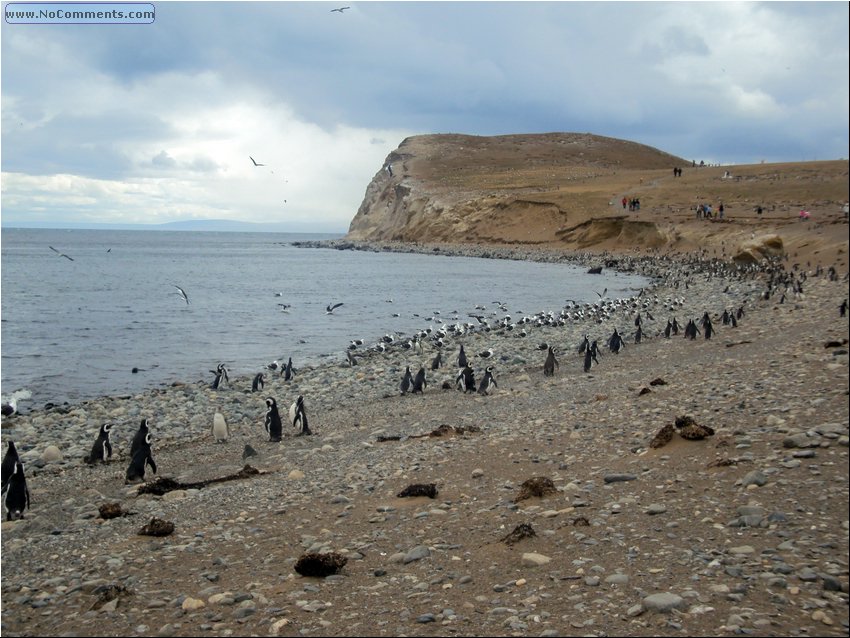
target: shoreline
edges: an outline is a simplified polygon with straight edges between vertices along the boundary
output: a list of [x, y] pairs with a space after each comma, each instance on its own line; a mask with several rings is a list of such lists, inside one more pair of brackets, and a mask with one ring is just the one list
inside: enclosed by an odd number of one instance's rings
[[[457, 375], [453, 365], [431, 373], [424, 394], [401, 396], [398, 385], [406, 365], [426, 364], [437, 350], [427, 343], [422, 354], [399, 350], [364, 357], [354, 368], [331, 364], [303, 370], [289, 384], [276, 377], [257, 395], [237, 385], [216, 393], [200, 382], [141, 393], [125, 401], [106, 397], [66, 412], [16, 416], [13, 428], [38, 446], [21, 446], [33, 502], [24, 520], [3, 523], [3, 634], [14, 635], [399, 635], [618, 635], [729, 635], [768, 632], [777, 635], [847, 635], [848, 463], [847, 324], [837, 309], [847, 281], [809, 275], [802, 295], [764, 299], [765, 276], [703, 259], [619, 258], [659, 276], [643, 293], [618, 307], [560, 325], [522, 324], [529, 334], [474, 331], [444, 345], [444, 359], [453, 360], [462, 341], [480, 378], [485, 365], [494, 365], [498, 387], [488, 396], [441, 389]], [[256, 478], [151, 497], [123, 483], [129, 443], [141, 417], [150, 418], [159, 475], [190, 482], [214, 479], [241, 469], [243, 442], [260, 452], [249, 461], [263, 473]], [[262, 425], [266, 396], [275, 396], [283, 413], [298, 395], [304, 395], [313, 436], [298, 437], [285, 420], [282, 444], [266, 443]], [[618, 325], [630, 337], [638, 310], [646, 321], [644, 342], [628, 344], [618, 356], [606, 350], [587, 374], [575, 349], [585, 331], [602, 341]], [[744, 306], [746, 312], [736, 329], [720, 324], [712, 340], [659, 336], [670, 314], [681, 321]], [[661, 426], [686, 413], [717, 432], [703, 442], [678, 439], [657, 450], [648, 445]], [[292, 566], [304, 551], [339, 552], [349, 560], [341, 574], [320, 579], [297, 576]], [[91, 468], [81, 463], [101, 422], [115, 422], [112, 462]], [[519, 502], [518, 487], [531, 476], [551, 476], [555, 493]], [[176, 534], [159, 540], [135, 534], [153, 516], [175, 522]], [[439, 497], [397, 498], [397, 492], [411, 483], [436, 483]], [[213, 412], [223, 412], [232, 433], [226, 445], [210, 440]], [[562, 350], [554, 378], [543, 377], [544, 340]], [[100, 504], [116, 501], [138, 516], [104, 520], [97, 515]], [[509, 548], [502, 540], [519, 523], [531, 524], [537, 535]], [[463, 435], [419, 438], [443, 425], [479, 429]], [[56, 443], [63, 460], [42, 459], [48, 439]], [[825, 349], [824, 341], [836, 339], [845, 345]], [[488, 347], [495, 351], [486, 361], [477, 355]], [[671, 606], [654, 606], [662, 593]]]

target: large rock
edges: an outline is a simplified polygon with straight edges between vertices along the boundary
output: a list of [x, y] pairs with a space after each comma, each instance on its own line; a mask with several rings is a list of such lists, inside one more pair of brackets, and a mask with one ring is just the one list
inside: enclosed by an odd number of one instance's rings
[[745, 242], [739, 247], [738, 252], [733, 258], [737, 263], [756, 263], [770, 257], [781, 257], [784, 253], [784, 245], [781, 237], [776, 234], [765, 234], [751, 239]]

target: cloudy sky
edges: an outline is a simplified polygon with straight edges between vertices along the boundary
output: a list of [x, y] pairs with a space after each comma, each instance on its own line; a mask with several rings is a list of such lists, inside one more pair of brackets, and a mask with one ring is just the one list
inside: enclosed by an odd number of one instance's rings
[[637, 141], [689, 159], [736, 163], [848, 158], [848, 2], [691, 3], [687, 2], [155, 2], [156, 22], [142, 25], [2, 24], [2, 221], [157, 223], [195, 218], [287, 223], [294, 230], [346, 232], [369, 183], [387, 156], [408, 135], [451, 132], [484, 135], [560, 131], [587, 132]]

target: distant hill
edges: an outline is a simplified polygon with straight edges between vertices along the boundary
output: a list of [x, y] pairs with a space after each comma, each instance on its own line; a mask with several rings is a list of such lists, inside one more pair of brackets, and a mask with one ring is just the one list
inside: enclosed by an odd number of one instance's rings
[[[433, 243], [520, 244], [576, 250], [706, 252], [729, 256], [755, 234], [779, 233], [787, 248], [815, 255], [822, 249], [846, 259], [847, 229], [843, 208], [848, 199], [848, 160], [736, 166], [694, 166], [692, 162], [642, 144], [589, 134], [550, 133], [485, 137], [461, 135], [426, 135], [407, 138], [389, 155], [368, 186], [360, 208], [350, 224], [347, 239]], [[724, 219], [696, 220], [695, 209], [698, 203], [724, 205]], [[799, 210], [808, 210], [816, 224], [799, 225]], [[623, 198], [640, 200], [640, 210], [623, 209]], [[673, 168], [682, 168], [682, 176], [674, 176]], [[826, 228], [824, 222], [840, 226]]]

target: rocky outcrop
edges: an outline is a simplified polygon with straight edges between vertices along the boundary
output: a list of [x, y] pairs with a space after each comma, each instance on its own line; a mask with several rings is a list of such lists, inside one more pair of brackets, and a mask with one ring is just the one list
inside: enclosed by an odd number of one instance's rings
[[[607, 211], [609, 194], [574, 187], [625, 170], [668, 168], [685, 162], [681, 159], [640, 144], [587, 134], [553, 133], [540, 135], [517, 135], [490, 137], [455, 135], [430, 135], [407, 138], [387, 158], [383, 167], [392, 166], [392, 173], [384, 168], [377, 172], [368, 186], [362, 203], [350, 226], [347, 239], [395, 241], [523, 243], [535, 244], [568, 241], [574, 232], [586, 238], [598, 233], [610, 234], [611, 230], [594, 224], [589, 228], [582, 227], [597, 211]], [[662, 241], [651, 229], [625, 231], [646, 235], [647, 244], [652, 246]], [[620, 235], [630, 223], [623, 217], [613, 225]]]

